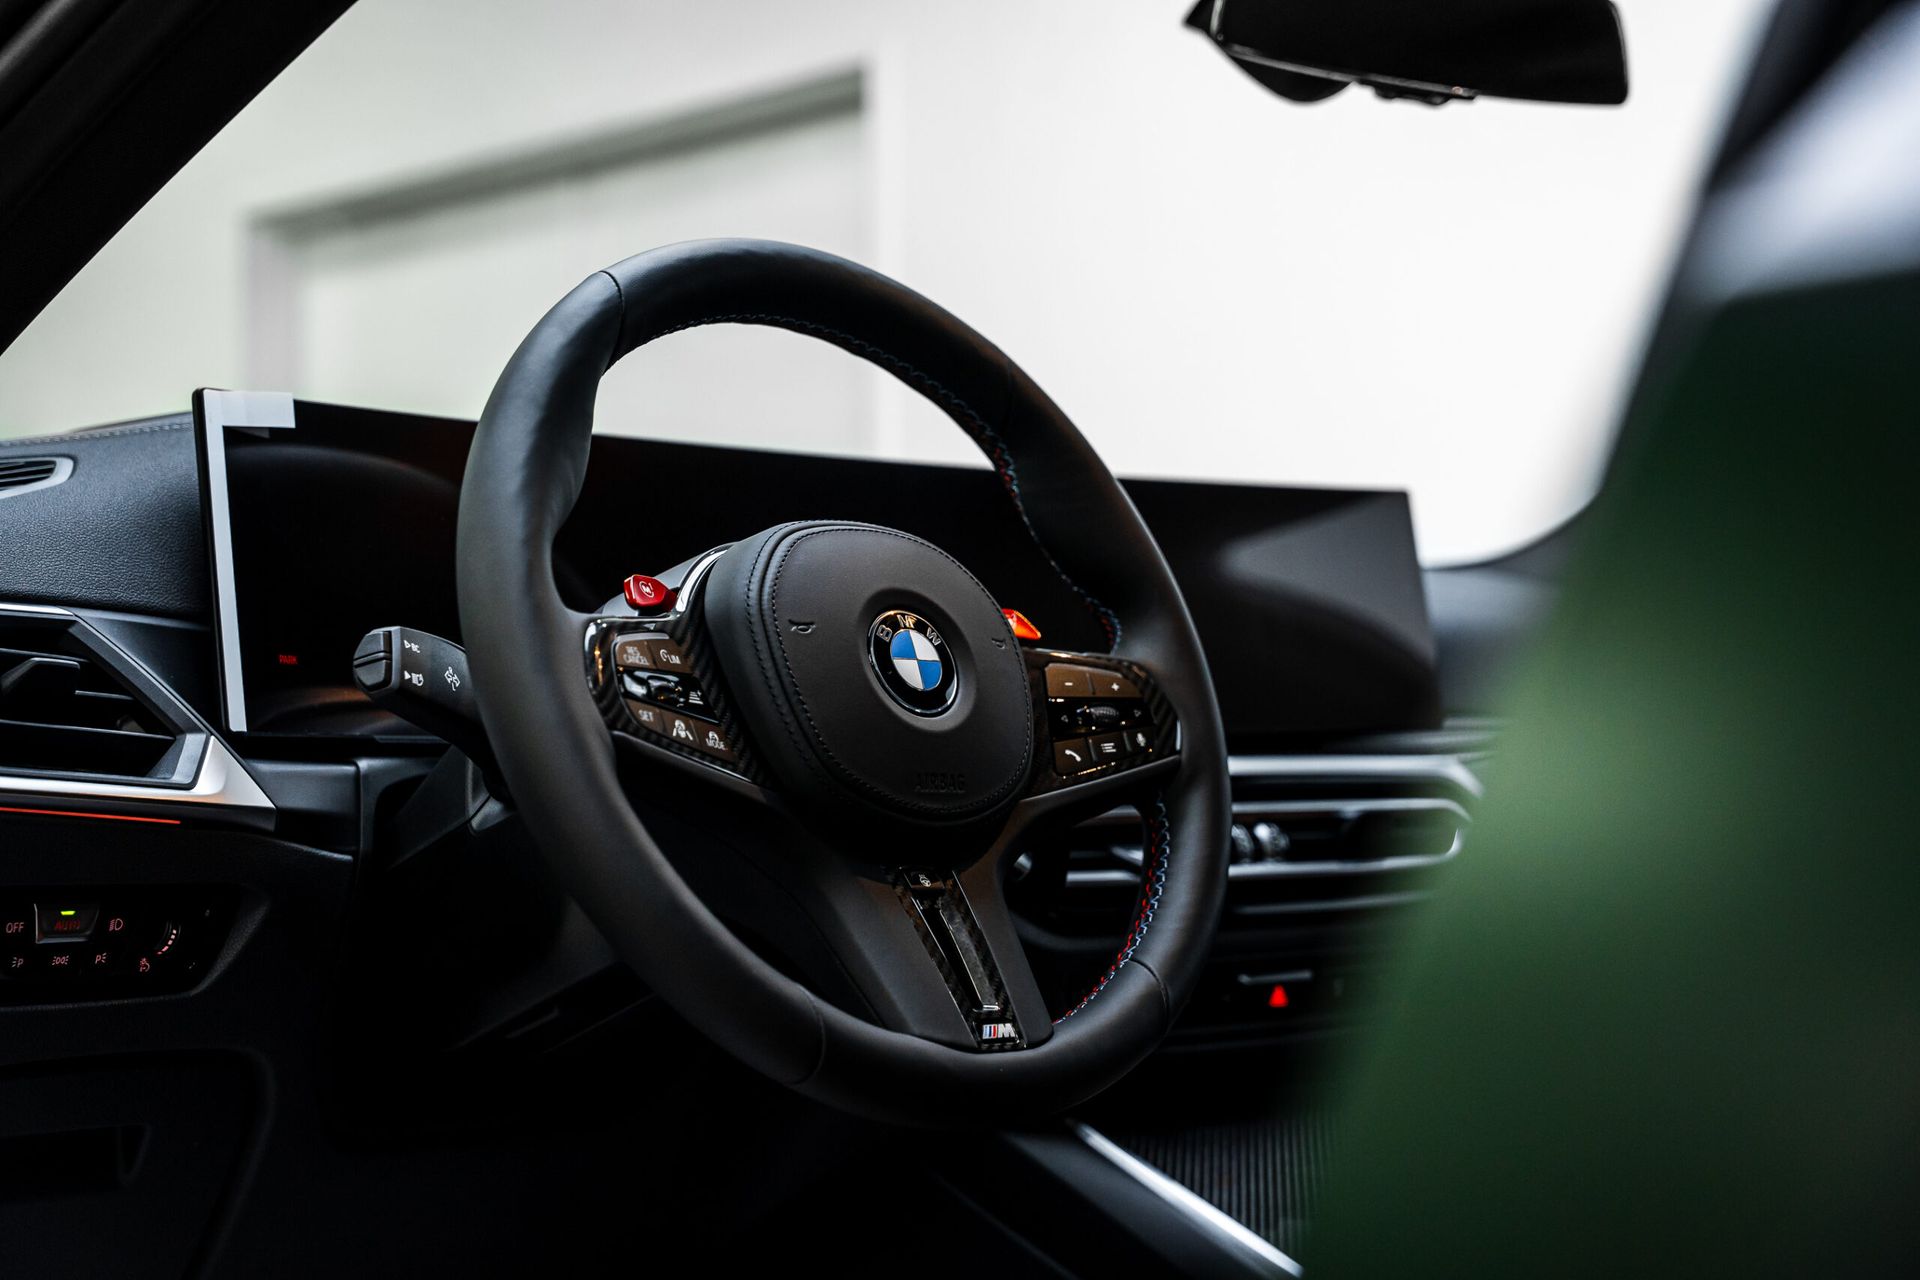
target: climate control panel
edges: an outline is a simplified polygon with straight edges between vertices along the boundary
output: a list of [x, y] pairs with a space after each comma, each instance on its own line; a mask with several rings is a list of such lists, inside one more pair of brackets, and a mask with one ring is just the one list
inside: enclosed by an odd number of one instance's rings
[[230, 895], [217, 890], [170, 888], [93, 888], [18, 890], [0, 892], [0, 1001], [97, 999], [177, 990], [197, 982], [220, 949], [230, 917]]

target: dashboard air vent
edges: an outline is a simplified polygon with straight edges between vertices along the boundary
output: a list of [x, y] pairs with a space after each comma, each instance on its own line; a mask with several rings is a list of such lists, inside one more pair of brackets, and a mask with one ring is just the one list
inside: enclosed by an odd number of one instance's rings
[[73, 466], [71, 459], [52, 457], [29, 457], [25, 458], [0, 458], [0, 498], [10, 497], [33, 490], [46, 488], [61, 483], [70, 476]]
[[66, 644], [61, 634], [40, 627], [0, 626], [0, 770], [53, 774], [147, 778], [163, 767], [179, 740], [168, 723], [83, 647]]

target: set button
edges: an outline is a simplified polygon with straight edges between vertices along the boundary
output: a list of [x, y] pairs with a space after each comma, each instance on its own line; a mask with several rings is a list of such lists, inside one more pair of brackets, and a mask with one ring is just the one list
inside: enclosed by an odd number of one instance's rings
[[629, 712], [642, 728], [658, 733], [667, 733], [666, 712], [656, 706], [629, 698], [626, 703]]

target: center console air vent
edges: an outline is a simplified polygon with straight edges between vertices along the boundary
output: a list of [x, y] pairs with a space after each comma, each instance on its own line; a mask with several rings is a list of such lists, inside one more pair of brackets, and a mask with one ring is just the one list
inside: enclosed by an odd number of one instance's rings
[[[1346, 908], [1358, 902], [1381, 902], [1419, 892], [1433, 873], [1461, 853], [1479, 784], [1458, 758], [1447, 756], [1327, 756], [1235, 759], [1229, 915], [1276, 916]], [[1067, 934], [1110, 931], [1138, 897], [1143, 853], [1141, 823], [1133, 809], [1117, 809], [1060, 834], [1016, 864], [1016, 885], [1052, 926]]]
[[51, 457], [0, 458], [0, 500], [32, 490], [47, 488], [61, 483], [71, 475], [73, 468], [72, 459]]
[[171, 720], [154, 701], [115, 671], [106, 655], [65, 615], [40, 616], [0, 611], [0, 772], [66, 777], [98, 777], [172, 783], [192, 731]]

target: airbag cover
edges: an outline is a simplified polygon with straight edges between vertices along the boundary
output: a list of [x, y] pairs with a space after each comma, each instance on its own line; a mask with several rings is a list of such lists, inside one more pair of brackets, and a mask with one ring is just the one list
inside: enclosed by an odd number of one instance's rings
[[[878, 526], [838, 522], [805, 522], [773, 528], [731, 548], [708, 573], [701, 605], [729, 691], [757, 732], [752, 745], [781, 786], [817, 807], [844, 810], [851, 799], [872, 815], [928, 825], [977, 819], [1012, 799], [1032, 765], [1033, 714], [1024, 662], [1001, 609], [980, 583], [952, 557], [922, 539]], [[900, 636], [900, 667], [888, 661], [889, 631], [902, 611], [925, 621], [934, 638]]]

